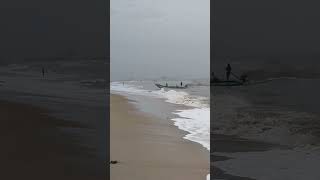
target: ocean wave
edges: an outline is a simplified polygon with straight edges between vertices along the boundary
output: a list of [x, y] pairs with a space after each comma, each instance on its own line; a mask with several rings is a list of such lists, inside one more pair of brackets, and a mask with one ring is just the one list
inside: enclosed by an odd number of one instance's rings
[[177, 110], [179, 111], [174, 113], [180, 116], [177, 118], [171, 119], [176, 123], [174, 123], [178, 128], [183, 130], [189, 132], [184, 138], [198, 143], [200, 144], [207, 149], [210, 150], [210, 134], [209, 130], [210, 126], [210, 108], [193, 108], [195, 109], [181, 110]]
[[319, 139], [320, 132], [319, 130], [320, 124], [317, 117], [309, 113], [304, 112], [292, 111], [281, 109], [281, 110], [276, 107], [270, 107], [266, 106], [260, 107], [256, 106], [254, 107], [243, 99], [234, 96], [226, 95], [216, 96], [214, 98], [215, 103], [220, 105], [214, 107], [215, 121], [212, 131], [217, 134], [234, 135], [245, 138], [284, 145], [294, 147], [320, 144]]
[[110, 86], [111, 91], [115, 93], [119, 93], [123, 95], [123, 93], [131, 95], [137, 95], [146, 96], [164, 99], [166, 102], [174, 104], [182, 105], [192, 108], [188, 109], [177, 110], [172, 113], [180, 116], [172, 119], [175, 125], [180, 129], [185, 131], [189, 133], [184, 138], [200, 144], [207, 149], [210, 150], [210, 105], [203, 102], [208, 102], [208, 98], [199, 96], [193, 96], [186, 92], [182, 91], [169, 90], [167, 91], [163, 89], [159, 90], [147, 90], [140, 86], [134, 85], [127, 83], [116, 82], [112, 82]]

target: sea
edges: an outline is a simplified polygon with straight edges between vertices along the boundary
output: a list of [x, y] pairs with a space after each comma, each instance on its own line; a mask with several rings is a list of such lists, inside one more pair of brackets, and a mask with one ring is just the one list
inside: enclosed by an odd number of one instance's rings
[[268, 80], [263, 83], [236, 87], [215, 87], [213, 91], [213, 95], [215, 118], [215, 125], [212, 132], [233, 135], [254, 139], [258, 139], [269, 142], [293, 147], [313, 144], [314, 145], [319, 144], [319, 130], [320, 124], [318, 120], [320, 116], [318, 93], [320, 89], [320, 79], [311, 79], [291, 77], [282, 77], [278, 78], [273, 78]]
[[[174, 126], [188, 133], [183, 137], [186, 139], [195, 142], [210, 151], [210, 87], [209, 80], [205, 79], [200, 79], [196, 80], [186, 80], [182, 81], [183, 85], [188, 85], [188, 88], [184, 89], [159, 88], [154, 85], [157, 83], [165, 85], [166, 83], [170, 86], [181, 86], [181, 81], [148, 80], [134, 81], [111, 81], [110, 88], [111, 93], [123, 95], [134, 102], [134, 103], [141, 111], [152, 114], [163, 119], [168, 119], [174, 122]], [[210, 175], [207, 175], [207, 179], [210, 180]]]
[[[269, 143], [271, 146], [265, 150], [259, 149], [259, 151], [237, 151], [230, 142], [230, 148], [224, 152], [215, 152], [214, 155], [223, 156], [228, 160], [214, 162], [214, 166], [222, 170], [228, 174], [254, 179], [264, 180], [271, 179], [320, 179], [320, 174], [317, 169], [320, 151], [320, 103], [319, 99], [320, 85], [320, 78], [295, 76], [283, 77], [279, 76], [273, 77], [272, 76], [264, 79], [259, 79], [259, 83], [246, 86], [224, 87], [212, 87], [212, 93], [214, 121], [211, 133], [241, 138], [257, 142]], [[215, 139], [213, 139], [213, 144], [215, 143]]]

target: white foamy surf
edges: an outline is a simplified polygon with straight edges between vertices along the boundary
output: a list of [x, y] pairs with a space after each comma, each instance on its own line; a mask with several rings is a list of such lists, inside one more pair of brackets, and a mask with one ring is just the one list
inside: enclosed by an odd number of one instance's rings
[[110, 88], [112, 92], [122, 94], [146, 96], [165, 99], [166, 102], [175, 104], [184, 105], [192, 108], [190, 109], [177, 110], [172, 113], [178, 115], [178, 117], [171, 119], [176, 123], [174, 123], [178, 128], [189, 133], [184, 137], [184, 138], [200, 144], [207, 149], [210, 150], [210, 131], [209, 133], [210, 125], [210, 108], [208, 104], [204, 104], [202, 100], [207, 98], [206, 97], [192, 96], [186, 92], [180, 91], [171, 90], [167, 91], [163, 89], [159, 90], [146, 90], [141, 87], [126, 83], [125, 84], [118, 82], [112, 82]]
[[188, 132], [190, 134], [187, 134], [184, 138], [198, 143], [200, 144], [207, 149], [210, 150], [210, 139], [209, 135], [210, 119], [210, 108], [197, 108], [193, 109], [183, 110], [178, 110], [178, 112], [173, 113], [181, 116], [178, 118], [171, 119], [176, 122], [174, 123], [178, 128]]

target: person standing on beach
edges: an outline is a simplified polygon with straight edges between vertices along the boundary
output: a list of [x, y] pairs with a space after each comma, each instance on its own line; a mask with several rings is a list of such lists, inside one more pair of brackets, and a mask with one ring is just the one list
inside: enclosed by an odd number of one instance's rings
[[227, 80], [229, 80], [231, 72], [232, 69], [230, 64], [227, 64], [226, 71], [226, 76]]
[[181, 81], [181, 88], [183, 84]]

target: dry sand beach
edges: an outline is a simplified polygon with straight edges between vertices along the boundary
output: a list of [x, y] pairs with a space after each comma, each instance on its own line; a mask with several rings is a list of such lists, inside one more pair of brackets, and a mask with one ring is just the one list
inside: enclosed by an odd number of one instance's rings
[[112, 164], [110, 168], [111, 174], [111, 180], [122, 180], [126, 179], [139, 180], [205, 180], [206, 176], [209, 172], [209, 152], [198, 144], [182, 138], [186, 133], [174, 126], [172, 121], [164, 119], [159, 119], [140, 112], [130, 103], [128, 99], [118, 95], [111, 95], [110, 108], [111, 117], [110, 120], [111, 133], [110, 140], [110, 159], [119, 161], [117, 164]]

